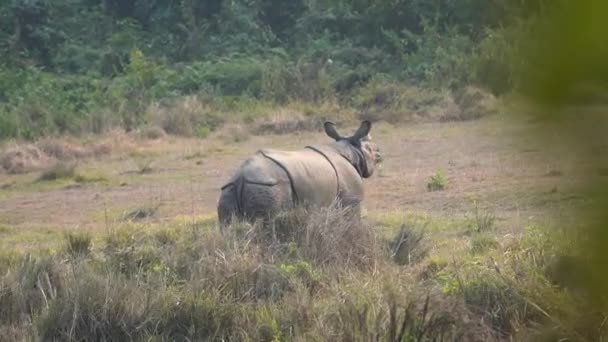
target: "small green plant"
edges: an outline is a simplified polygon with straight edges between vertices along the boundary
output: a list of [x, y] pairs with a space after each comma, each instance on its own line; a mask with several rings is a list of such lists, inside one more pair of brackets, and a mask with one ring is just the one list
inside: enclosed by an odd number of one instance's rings
[[439, 191], [444, 190], [447, 186], [447, 179], [444, 174], [442, 170], [438, 170], [435, 175], [431, 176], [429, 181], [427, 184], [427, 190], [430, 191]]
[[88, 256], [91, 251], [92, 242], [92, 238], [89, 233], [70, 232], [65, 234], [65, 247], [67, 252], [71, 257], [75, 258]]

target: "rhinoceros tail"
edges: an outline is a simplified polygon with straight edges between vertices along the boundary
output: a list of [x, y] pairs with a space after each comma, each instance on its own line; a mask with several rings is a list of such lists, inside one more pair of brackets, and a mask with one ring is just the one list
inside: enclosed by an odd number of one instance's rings
[[233, 219], [239, 217], [243, 217], [242, 195], [244, 184], [244, 179], [242, 175], [232, 180], [232, 181], [221, 188], [221, 195], [218, 204], [218, 218], [220, 225], [220, 229], [231, 224]]

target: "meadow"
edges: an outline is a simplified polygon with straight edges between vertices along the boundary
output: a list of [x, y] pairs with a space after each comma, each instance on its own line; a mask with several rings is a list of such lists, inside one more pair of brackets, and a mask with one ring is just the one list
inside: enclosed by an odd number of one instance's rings
[[[453, 106], [436, 106], [406, 121], [377, 120], [371, 131], [385, 158], [382, 168], [366, 182], [362, 225], [347, 221], [342, 210], [334, 208], [307, 213], [297, 210], [277, 217], [274, 238], [262, 227], [236, 223], [227, 236], [219, 233], [215, 210], [220, 188], [246, 156], [263, 147], [294, 149], [328, 140], [314, 115], [298, 112], [299, 106], [281, 107], [252, 123], [232, 123], [203, 138], [169, 135], [160, 127], [82, 137], [48, 137], [32, 142], [10, 141], [3, 144], [0, 207], [1, 264], [0, 311], [2, 340], [247, 340], [274, 341], [293, 340], [392, 341], [461, 340], [488, 341], [566, 338], [570, 340], [594, 340], [603, 334], [600, 314], [589, 313], [577, 292], [578, 275], [571, 277], [567, 267], [579, 267], [568, 233], [580, 222], [576, 214], [590, 198], [581, 185], [591, 175], [606, 176], [568, 146], [537, 138], [546, 123], [530, 120], [514, 120], [512, 104], [485, 96], [493, 103], [471, 118], [453, 120]], [[345, 109], [338, 111], [342, 130], [355, 126], [358, 119]], [[391, 110], [377, 114], [390, 117]]]
[[[13, 0], [0, 3], [0, 341], [605, 341], [608, 316], [607, 232], [608, 176], [606, 123], [608, 2], [595, 0], [566, 1], [404, 0], [206, 0]], [[261, 148], [296, 149], [330, 140], [322, 131], [323, 121], [332, 120], [343, 133], [367, 119], [373, 122], [372, 134], [385, 160], [374, 176], [366, 181], [361, 222], [352, 222], [347, 211], [332, 207], [309, 211], [299, 208], [276, 217], [269, 227], [237, 223], [221, 235], [215, 210], [221, 187], [246, 157]]]

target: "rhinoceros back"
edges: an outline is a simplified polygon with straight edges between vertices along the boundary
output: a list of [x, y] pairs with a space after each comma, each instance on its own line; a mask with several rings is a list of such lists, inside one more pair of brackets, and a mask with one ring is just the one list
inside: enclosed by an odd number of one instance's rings
[[259, 152], [263, 156], [275, 163], [287, 173], [291, 183], [295, 202], [301, 204], [310, 204], [323, 206], [331, 204], [335, 200], [338, 193], [338, 182], [336, 170], [330, 160], [331, 156], [314, 149], [307, 148], [299, 151], [281, 151], [266, 149]]

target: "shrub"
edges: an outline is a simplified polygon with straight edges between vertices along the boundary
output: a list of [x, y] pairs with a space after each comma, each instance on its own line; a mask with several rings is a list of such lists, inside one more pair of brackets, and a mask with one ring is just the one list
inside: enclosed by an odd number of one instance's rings
[[447, 184], [447, 180], [442, 171], [438, 171], [436, 174], [430, 177], [430, 181], [427, 184], [427, 190], [430, 191], [438, 191], [443, 190], [446, 188]]

